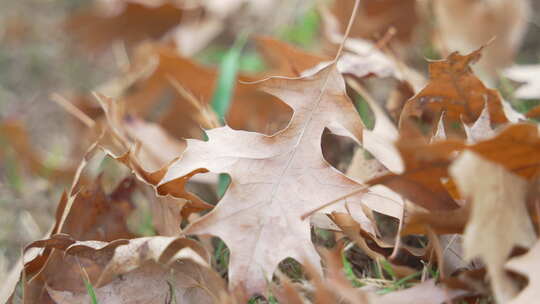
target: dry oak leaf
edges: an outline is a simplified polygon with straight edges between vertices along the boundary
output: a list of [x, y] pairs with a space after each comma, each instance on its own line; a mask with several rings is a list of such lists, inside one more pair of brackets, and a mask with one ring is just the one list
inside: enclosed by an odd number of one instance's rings
[[[294, 111], [293, 117], [286, 128], [271, 136], [258, 133], [234, 130], [227, 126], [207, 131], [209, 141], [188, 140], [188, 147], [179, 160], [171, 165], [161, 184], [165, 185], [174, 180], [186, 180], [196, 172], [229, 173], [232, 180], [228, 190], [214, 210], [186, 228], [186, 234], [211, 234], [221, 237], [231, 250], [229, 275], [231, 287], [244, 283], [249, 293], [261, 292], [280, 261], [287, 257], [308, 261], [314, 265], [319, 265], [319, 258], [310, 239], [309, 222], [300, 220], [301, 216], [332, 200], [358, 189], [362, 186], [348, 178], [332, 167], [322, 158], [321, 137], [325, 128], [338, 135], [347, 136], [357, 140], [361, 137], [362, 124], [351, 102], [345, 92], [345, 82], [333, 64], [310, 77], [296, 78], [274, 77], [261, 82], [259, 86], [265, 91], [274, 95], [290, 106]], [[360, 193], [338, 202], [363, 202], [373, 210], [383, 210], [389, 202], [368, 194]], [[373, 232], [373, 227], [358, 204], [348, 204], [365, 231]], [[337, 204], [334, 209], [345, 210]]]
[[496, 298], [499, 303], [506, 303], [517, 294], [517, 287], [511, 279], [505, 274], [504, 265], [514, 246], [521, 246], [527, 248], [533, 245], [536, 239], [536, 235], [526, 207], [526, 196], [528, 184], [525, 179], [510, 172], [501, 165], [493, 163], [470, 151], [464, 151], [452, 165], [449, 170], [460, 192], [463, 196], [471, 199], [471, 215], [464, 233], [464, 248], [465, 258], [470, 260], [476, 257], [481, 257], [486, 266]]
[[536, 242], [536, 244], [524, 255], [512, 259], [506, 264], [506, 268], [528, 276], [529, 280], [528, 284], [515, 298], [508, 302], [510, 304], [521, 304], [534, 303], [539, 299], [538, 286], [539, 282], [538, 271], [538, 264], [540, 252], [540, 242]]
[[496, 124], [508, 122], [508, 120], [503, 109], [503, 102], [497, 90], [487, 88], [473, 73], [469, 66], [481, 57], [482, 48], [463, 56], [456, 52], [449, 55], [446, 59], [432, 62], [428, 65], [430, 78], [428, 83], [422, 90], [405, 104], [400, 119], [400, 129], [404, 127], [404, 120], [415, 118], [434, 126], [443, 111], [445, 112], [445, 120], [448, 128], [453, 122], [472, 123], [477, 120], [486, 105], [488, 108], [491, 122]]

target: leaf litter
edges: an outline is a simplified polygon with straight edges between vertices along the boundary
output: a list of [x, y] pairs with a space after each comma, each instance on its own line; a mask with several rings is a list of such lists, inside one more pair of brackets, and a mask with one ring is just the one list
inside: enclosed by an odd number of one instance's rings
[[[428, 62], [429, 76], [425, 82], [406, 55], [418, 40], [413, 32], [425, 22], [415, 1], [344, 1], [317, 9], [323, 31], [319, 50], [308, 51], [268, 36], [236, 31], [240, 38], [228, 37], [236, 19], [261, 17], [268, 4], [231, 2], [227, 9], [210, 0], [195, 4], [184, 1], [118, 1], [70, 16], [64, 26], [86, 52], [99, 56], [120, 39], [129, 61], [119, 75], [74, 104], [54, 94], [57, 103], [82, 122], [77, 155], [82, 164], [50, 167], [34, 148], [23, 125], [14, 120], [1, 122], [0, 135], [28, 171], [53, 183], [72, 182], [57, 204], [55, 222], [44, 237], [27, 245], [10, 279], [0, 293], [0, 299], [14, 303], [325, 303], [508, 303], [529, 303], [535, 299], [535, 268], [540, 218], [538, 210], [539, 131], [533, 110], [523, 117], [494, 89], [490, 88], [494, 71], [511, 63], [524, 27], [513, 18], [503, 21], [511, 25], [495, 46], [467, 35], [445, 23], [452, 13], [447, 5], [437, 4], [432, 13], [439, 16], [438, 48], [454, 46], [450, 37], [463, 34], [468, 53], [449, 52], [445, 59]], [[235, 42], [219, 68], [202, 65], [190, 56], [220, 40]], [[526, 83], [514, 98], [535, 98], [533, 70], [517, 66], [505, 72], [507, 76]], [[254, 41], [269, 69], [254, 73], [238, 71], [245, 54], [254, 50]], [[131, 228], [134, 221], [142, 225], [142, 215], [148, 218], [147, 236]], [[510, 8], [521, 14], [529, 1], [519, 1]], [[338, 158], [338, 167], [324, 157], [329, 149]], [[222, 196], [222, 190], [225, 173], [231, 179]], [[335, 145], [327, 142], [325, 133], [333, 133]], [[365, 118], [370, 115], [374, 125], [367, 129]], [[262, 17], [260, 26], [274, 24]], [[471, 68], [479, 60], [478, 74]]]

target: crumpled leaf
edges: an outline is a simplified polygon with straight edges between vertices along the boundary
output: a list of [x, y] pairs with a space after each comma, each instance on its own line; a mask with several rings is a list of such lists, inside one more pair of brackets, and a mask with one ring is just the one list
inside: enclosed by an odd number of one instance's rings
[[[113, 157], [131, 169], [137, 178], [153, 188], [154, 192], [157, 185], [165, 173], [165, 166], [185, 150], [185, 143], [171, 138], [168, 134], [157, 125], [146, 123], [130, 116], [124, 118], [125, 115], [115, 100], [96, 93], [98, 100], [106, 116], [105, 134], [100, 139], [100, 147]], [[157, 196], [156, 201], [152, 206], [159, 222], [157, 226], [164, 235], [173, 235], [178, 232], [182, 216], [186, 217], [191, 213], [211, 208], [211, 206], [196, 196], [184, 192], [180, 193], [174, 192]]]
[[[270, 279], [275, 268], [284, 257], [291, 257], [301, 261], [304, 257], [314, 265], [318, 265], [318, 257], [310, 240], [309, 222], [300, 220], [300, 216], [330, 201], [359, 188], [359, 184], [346, 177], [330, 166], [322, 157], [321, 138], [325, 126], [337, 135], [348, 136], [357, 140], [361, 137], [362, 125], [352, 104], [346, 95], [344, 82], [334, 64], [312, 76], [298, 79], [271, 78], [260, 83], [262, 89], [278, 97], [294, 109], [294, 116], [287, 127], [273, 136], [236, 130], [226, 127], [208, 130], [208, 142], [188, 140], [188, 147], [179, 160], [171, 165], [160, 186], [165, 186], [171, 181], [187, 179], [198, 172], [230, 173], [232, 181], [225, 195], [214, 210], [186, 228], [187, 234], [211, 234], [221, 237], [231, 250], [229, 275], [231, 287], [244, 282], [249, 293], [261, 292], [265, 285], [265, 279]], [[339, 201], [344, 202], [364, 202], [368, 207], [378, 210], [378, 204], [381, 200], [374, 196], [369, 200], [361, 193]], [[357, 216], [364, 230], [373, 232], [370, 221], [358, 209]], [[355, 204], [348, 204], [349, 208], [353, 208]]]
[[[94, 270], [90, 277], [99, 303], [132, 303], [138, 301], [146, 303], [162, 303], [169, 301], [180, 303], [219, 303], [219, 298], [225, 294], [225, 286], [220, 277], [208, 267], [204, 250], [193, 240], [171, 237], [163, 237], [157, 236], [127, 240], [110, 243], [91, 241], [72, 241], [68, 246], [56, 247], [65, 252], [64, 259], [73, 263], [70, 271], [75, 275], [73, 280], [83, 283], [76, 276], [81, 275], [77, 268], [83, 268], [87, 271]], [[56, 303], [89, 303], [89, 297], [85, 290], [78, 288], [69, 289], [65, 281], [64, 284], [47, 284], [47, 292]]]
[[477, 154], [465, 150], [450, 168], [451, 174], [463, 196], [471, 199], [472, 209], [470, 218], [464, 234], [464, 248], [465, 258], [469, 260], [480, 256], [485, 263], [497, 301], [501, 303], [506, 303], [517, 294], [517, 288], [514, 283], [504, 272], [504, 265], [513, 248], [517, 245], [527, 248], [533, 245], [536, 239], [536, 234], [529, 217], [526, 205], [527, 182], [522, 178], [508, 171], [502, 166], [486, 160]]

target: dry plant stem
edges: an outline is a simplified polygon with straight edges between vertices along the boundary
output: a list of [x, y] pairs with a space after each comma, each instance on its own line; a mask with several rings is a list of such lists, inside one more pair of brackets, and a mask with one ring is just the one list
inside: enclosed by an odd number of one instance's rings
[[72, 115], [80, 121], [86, 126], [91, 129], [95, 124], [95, 122], [88, 116], [83, 112], [62, 96], [56, 93], [54, 93], [50, 95], [50, 99], [60, 106], [62, 108], [67, 112]]
[[177, 91], [180, 95], [188, 101], [192, 106], [196, 108], [199, 113], [201, 114], [202, 122], [207, 124], [205, 127], [211, 128], [210, 129], [219, 127], [220, 125], [216, 116], [207, 108], [203, 106], [199, 100], [179, 83], [177, 79], [176, 79], [170, 75], [167, 75], [167, 79], [170, 83]]
[[341, 43], [334, 59], [334, 62], [337, 62], [342, 53], [345, 43], [349, 36], [350, 32], [351, 29], [357, 14], [359, 5], [360, 4], [360, 0], [355, 0], [355, 1], [352, 13], [347, 26], [345, 33], [343, 37], [343, 41]]
[[390, 27], [385, 33], [383, 37], [376, 42], [375, 47], [381, 50], [387, 49], [387, 46], [389, 42], [390, 42], [397, 32], [395, 28], [394, 27]]

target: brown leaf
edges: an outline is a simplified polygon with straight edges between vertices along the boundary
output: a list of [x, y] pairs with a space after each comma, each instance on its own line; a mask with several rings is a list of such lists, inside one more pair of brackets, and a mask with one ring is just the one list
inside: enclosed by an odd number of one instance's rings
[[503, 166], [508, 170], [526, 179], [531, 180], [535, 178], [538, 174], [540, 169], [540, 154], [537, 152], [540, 151], [540, 137], [537, 125], [524, 123], [520, 124], [514, 124], [507, 127], [500, 131], [498, 135], [488, 140], [480, 142], [467, 148], [479, 154], [485, 159]]
[[[100, 139], [100, 146], [110, 155], [131, 169], [137, 178], [153, 188], [154, 192], [157, 185], [165, 173], [165, 166], [181, 154], [185, 147], [185, 142], [172, 139], [164, 130], [157, 125], [146, 123], [130, 116], [126, 117], [117, 101], [99, 94], [95, 94], [105, 113], [106, 118], [105, 133]], [[183, 217], [187, 217], [191, 213], [211, 208], [212, 206], [206, 203], [196, 196], [184, 191], [178, 192], [181, 188], [171, 187], [171, 192], [166, 191], [155, 198], [156, 202], [152, 207], [158, 216], [156, 220], [161, 220], [157, 228], [165, 235], [173, 235], [179, 231], [179, 225], [182, 219], [179, 213], [180, 209]]]
[[[416, 2], [411, 0], [370, 0], [366, 1], [362, 1], [357, 18], [355, 19], [349, 36], [368, 39], [378, 39], [384, 36], [389, 29], [393, 28], [397, 31], [396, 38], [401, 42], [408, 42], [412, 39], [413, 32], [417, 22]], [[336, 16], [339, 21], [342, 33], [344, 31], [349, 19], [354, 2], [353, 0], [342, 0], [333, 3], [332, 11]]]
[[[212, 99], [217, 79], [217, 72], [213, 69], [201, 66], [187, 58], [181, 57], [173, 47], [163, 44], [146, 44], [139, 47], [134, 65], [146, 65], [149, 60], [157, 61], [157, 65], [147, 76], [138, 80], [119, 101], [125, 104], [131, 113], [146, 120], [159, 122], [163, 128], [175, 137], [188, 138], [203, 138], [201, 127], [208, 129], [215, 127], [200, 115], [201, 109], [206, 109]], [[290, 116], [290, 110], [282, 103], [272, 96], [259, 91], [253, 86], [244, 83], [263, 78], [263, 76], [255, 77], [249, 77], [239, 74], [231, 102], [231, 107], [226, 117], [226, 122], [234, 128], [260, 132], [271, 134], [284, 127]], [[179, 85], [192, 96], [196, 98], [196, 102], [190, 100], [178, 91], [175, 85]]]
[[522, 178], [509, 172], [502, 166], [493, 163], [484, 159], [477, 154], [465, 150], [449, 170], [463, 196], [471, 199], [472, 209], [470, 218], [464, 234], [464, 244], [465, 258], [470, 259], [477, 257], [481, 257], [485, 263], [497, 300], [504, 304], [516, 295], [517, 289], [513, 281], [504, 273], [504, 265], [514, 246], [530, 247], [536, 239], [536, 235], [529, 217], [526, 205], [527, 182]]
[[441, 180], [448, 179], [448, 174], [447, 169], [454, 157], [456, 152], [464, 148], [464, 144], [460, 141], [454, 140], [450, 140], [428, 144], [421, 140], [412, 140], [406, 137], [400, 139], [396, 144], [405, 165], [405, 171], [400, 174], [390, 173], [373, 179], [366, 182], [367, 184], [372, 185], [382, 184], [402, 195], [407, 199], [431, 211], [436, 211], [451, 210], [459, 207], [449, 193], [446, 186]]
[[[32, 146], [28, 133], [24, 125], [21, 121], [13, 120], [5, 120], [0, 125], [0, 139], [5, 140], [7, 145], [15, 151], [17, 159], [21, 161], [33, 174], [46, 178], [53, 181], [70, 181], [77, 167], [68, 165], [59, 167], [53, 167], [47, 166], [45, 161], [42, 156], [38, 154], [36, 150]], [[5, 159], [5, 151], [0, 150], [0, 158]]]
[[436, 119], [440, 117], [442, 111], [445, 111], [445, 119], [448, 127], [455, 122], [460, 123], [462, 119], [466, 123], [471, 123], [477, 120], [486, 105], [488, 109], [491, 121], [496, 124], [508, 122], [504, 112], [501, 98], [498, 91], [487, 88], [472, 72], [469, 66], [481, 57], [482, 47], [470, 54], [463, 56], [456, 52], [449, 55], [447, 59], [431, 62], [429, 68], [430, 79], [427, 85], [405, 105], [400, 120], [400, 130], [405, 124], [404, 120], [415, 118], [429, 125], [434, 125]]
[[256, 39], [259, 49], [275, 70], [272, 74], [283, 76], [296, 77], [300, 76], [302, 72], [311, 68], [324, 61], [330, 61], [331, 58], [324, 56], [320, 56], [309, 53], [285, 43], [267, 36], [260, 36]]
[[[132, 303], [137, 301], [147, 303], [163, 303], [170, 300], [180, 303], [219, 303], [219, 298], [225, 294], [224, 283], [218, 275], [208, 267], [204, 250], [194, 240], [170, 237], [149, 237], [133, 239], [128, 241], [109, 243], [91, 241], [83, 242], [73, 241], [68, 247], [61, 249], [65, 251], [64, 262], [73, 266], [70, 272], [74, 274], [73, 280], [82, 285], [81, 273], [77, 268], [83, 267], [90, 275], [90, 279], [96, 293], [99, 303]], [[56, 303], [89, 303], [89, 297], [85, 289], [70, 288], [66, 281], [57, 284], [47, 283], [47, 291]]]
[[105, 2], [108, 5], [104, 5], [88, 10], [89, 9], [82, 10], [68, 19], [65, 25], [66, 30], [87, 47], [93, 50], [100, 50], [111, 45], [115, 40], [120, 40], [129, 45], [151, 38], [155, 39], [159, 38], [172, 28], [178, 25], [182, 19], [184, 10], [178, 6], [172, 1], [149, 1], [145, 2], [134, 0], [117, 0]]
[[[337, 134], [357, 139], [361, 136], [362, 124], [352, 104], [345, 94], [345, 84], [335, 66], [331, 65], [312, 76], [299, 79], [271, 78], [259, 84], [264, 90], [278, 97], [294, 109], [294, 115], [287, 128], [273, 136], [234, 130], [228, 127], [217, 128], [207, 132], [209, 138], [207, 142], [188, 140], [188, 147], [180, 159], [170, 167], [161, 184], [180, 179], [187, 179], [196, 172], [203, 170], [218, 173], [230, 173], [232, 181], [227, 192], [215, 209], [187, 228], [186, 233], [201, 234], [212, 234], [221, 237], [231, 250], [230, 281], [232, 286], [245, 282], [248, 293], [261, 292], [265, 285], [265, 278], [269, 279], [278, 263], [287, 256], [300, 260], [305, 257], [314, 265], [318, 265], [318, 257], [310, 240], [309, 222], [300, 220], [300, 216], [334, 199], [359, 188], [359, 184], [346, 177], [330, 166], [323, 158], [321, 148], [321, 137], [325, 127]], [[374, 231], [369, 220], [359, 212], [360, 221], [366, 231]], [[346, 202], [362, 201], [363, 193], [339, 201]], [[377, 197], [363, 202], [377, 211]]]
[[447, 211], [437, 211], [439, 210], [430, 211], [412, 204], [407, 204], [405, 210], [403, 222], [403, 227], [401, 231], [401, 235], [418, 234], [427, 234], [426, 230], [427, 226], [431, 227], [437, 234], [445, 234], [462, 233], [464, 229], [470, 213], [468, 206], [462, 207], [458, 209]]

